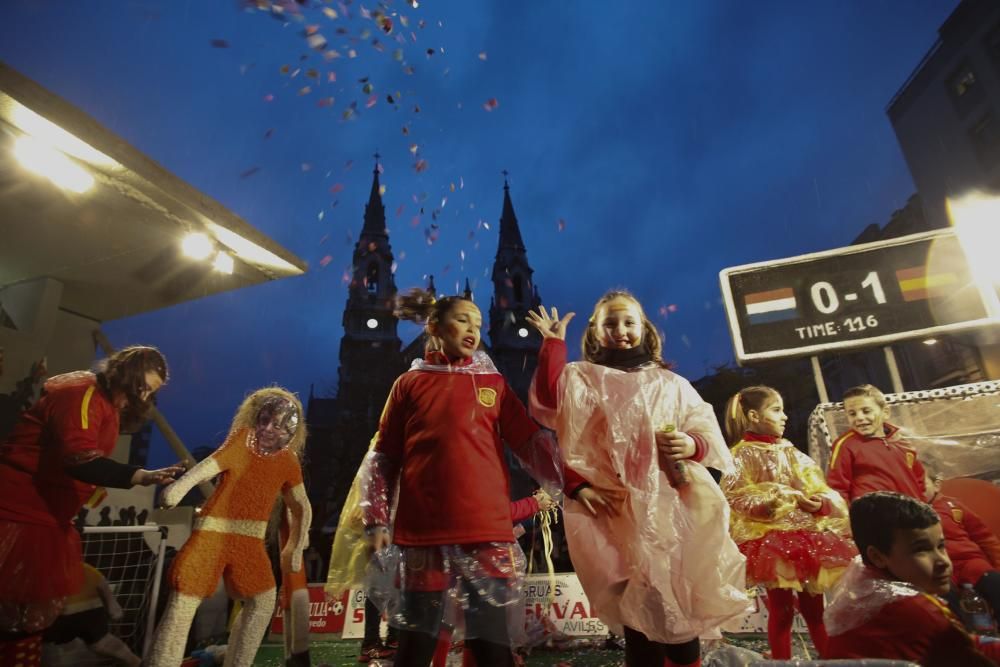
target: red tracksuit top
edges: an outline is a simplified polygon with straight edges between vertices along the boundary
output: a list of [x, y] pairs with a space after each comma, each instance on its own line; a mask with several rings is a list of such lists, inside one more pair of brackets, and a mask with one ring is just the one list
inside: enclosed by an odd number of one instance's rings
[[891, 491], [904, 494], [923, 502], [925, 497], [924, 469], [917, 457], [917, 452], [898, 436], [899, 428], [886, 423], [884, 427], [888, 436], [867, 438], [852, 430], [837, 439], [833, 446], [827, 478], [828, 485], [839, 492], [848, 504], [860, 496], [873, 491]]
[[45, 384], [46, 393], [21, 416], [14, 429], [0, 448], [0, 487], [3, 491], [3, 501], [0, 505], [0, 520], [47, 525], [68, 525], [95, 490], [96, 486], [75, 480], [66, 473], [67, 467], [112, 454], [119, 432], [119, 413], [96, 382], [96, 376], [87, 372], [77, 372], [54, 377]]
[[975, 585], [985, 572], [998, 569], [1000, 565], [1000, 541], [977, 515], [956, 499], [938, 494], [930, 503], [941, 519], [947, 552], [953, 564], [953, 580], [959, 584], [969, 583]]
[[[399, 477], [399, 498], [393, 530], [393, 542], [402, 546], [420, 546], [514, 541], [509, 492], [509, 473], [504, 457], [503, 440], [523, 459], [530, 459], [531, 439], [540, 429], [501, 375], [411, 370], [397, 378], [383, 411], [374, 451], [385, 456], [384, 477], [370, 485], [365, 525], [388, 525], [388, 491]], [[565, 486], [570, 490], [583, 481], [578, 475]], [[563, 466], [559, 460], [552, 462], [553, 468]], [[470, 358], [453, 365], [472, 363]]]
[[929, 595], [920, 594], [885, 605], [867, 622], [842, 634], [829, 637], [825, 657], [829, 659], [858, 658], [907, 659], [929, 667], [950, 667], [957, 664], [966, 667], [989, 665], [1000, 656], [999, 645], [979, 645], [975, 637], [967, 633], [943, 602]]

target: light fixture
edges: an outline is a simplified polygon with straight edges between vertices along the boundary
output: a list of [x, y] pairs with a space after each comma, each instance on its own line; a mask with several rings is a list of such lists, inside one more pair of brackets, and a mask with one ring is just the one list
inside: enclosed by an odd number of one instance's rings
[[938, 340], [934, 338], [929, 338], [922, 341], [923, 343], [924, 344], [929, 346], [937, 344]]
[[22, 136], [15, 141], [14, 153], [20, 163], [27, 169], [47, 178], [53, 183], [59, 187], [79, 194], [87, 191], [94, 186], [94, 179], [87, 171], [72, 161], [64, 154], [32, 136]]
[[234, 261], [232, 257], [224, 251], [218, 251], [213, 262], [213, 267], [220, 273], [227, 274], [232, 274], [234, 269]]
[[205, 233], [189, 233], [182, 241], [182, 247], [184, 254], [194, 259], [202, 260], [210, 256], [214, 248], [212, 241]]
[[972, 275], [981, 289], [990, 290], [1000, 284], [1000, 264], [997, 263], [995, 250], [1000, 239], [1000, 198], [980, 193], [972, 193], [958, 199], [948, 199], [946, 203], [955, 232], [965, 252]]
[[378, 326], [378, 320], [374, 318], [369, 318], [366, 323], [367, 327], [370, 329], [376, 329]]
[[529, 333], [528, 329], [524, 327], [520, 327], [517, 332], [519, 337], [524, 338], [528, 337]]

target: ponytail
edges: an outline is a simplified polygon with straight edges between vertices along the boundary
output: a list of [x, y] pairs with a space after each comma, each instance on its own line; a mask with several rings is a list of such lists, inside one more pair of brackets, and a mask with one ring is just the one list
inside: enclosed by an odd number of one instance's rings
[[724, 424], [728, 444], [732, 446], [741, 440], [744, 434], [749, 430], [750, 422], [748, 415], [750, 410], [762, 411], [769, 400], [780, 398], [780, 394], [773, 388], [762, 385], [758, 385], [744, 388], [732, 396], [727, 403]]
[[463, 296], [451, 296], [436, 298], [433, 291], [420, 288], [413, 288], [396, 297], [394, 313], [397, 318], [423, 325], [428, 335], [427, 350], [439, 349], [439, 341], [430, 335], [429, 327], [440, 322], [449, 311], [457, 304], [464, 301], [472, 303]]

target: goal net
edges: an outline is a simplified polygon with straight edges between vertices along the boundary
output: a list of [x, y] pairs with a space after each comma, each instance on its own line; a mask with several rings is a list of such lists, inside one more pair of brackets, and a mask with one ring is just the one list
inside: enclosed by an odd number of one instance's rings
[[[167, 527], [155, 525], [84, 527], [82, 539], [84, 561], [102, 572], [123, 611], [122, 618], [108, 621], [110, 632], [120, 638], [139, 656], [145, 655], [153, 635], [166, 543]], [[59, 665], [95, 665], [112, 664], [93, 653], [78, 639], [66, 644], [45, 645], [46, 664]]]

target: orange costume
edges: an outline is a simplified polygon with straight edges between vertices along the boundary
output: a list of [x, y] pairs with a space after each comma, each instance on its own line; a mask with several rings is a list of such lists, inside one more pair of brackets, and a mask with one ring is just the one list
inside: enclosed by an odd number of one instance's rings
[[235, 420], [230, 436], [221, 447], [163, 492], [163, 503], [168, 506], [176, 505], [195, 485], [222, 473], [222, 481], [200, 512], [192, 534], [173, 563], [169, 578], [173, 590], [153, 646], [150, 665], [174, 666], [180, 663], [190, 623], [200, 601], [214, 592], [221, 576], [231, 597], [246, 601], [231, 634], [225, 664], [251, 664], [272, 613], [276, 596], [273, 576], [264, 540], [271, 511], [280, 494], [289, 510], [289, 538], [282, 550], [282, 571], [299, 572], [311, 514], [297, 454], [305, 437], [300, 402], [291, 394], [275, 387], [259, 390], [246, 399]]
[[202, 598], [210, 597], [217, 587], [220, 576], [224, 578], [227, 589], [233, 597], [242, 598], [252, 597], [275, 586], [264, 541], [269, 515], [279, 492], [287, 492], [302, 483], [302, 474], [297, 457], [287, 449], [266, 458], [257, 454], [246, 445], [248, 430], [241, 430], [230, 437], [211, 457], [222, 471], [227, 473], [213, 495], [202, 508], [191, 536], [173, 563], [169, 580], [175, 590]]

